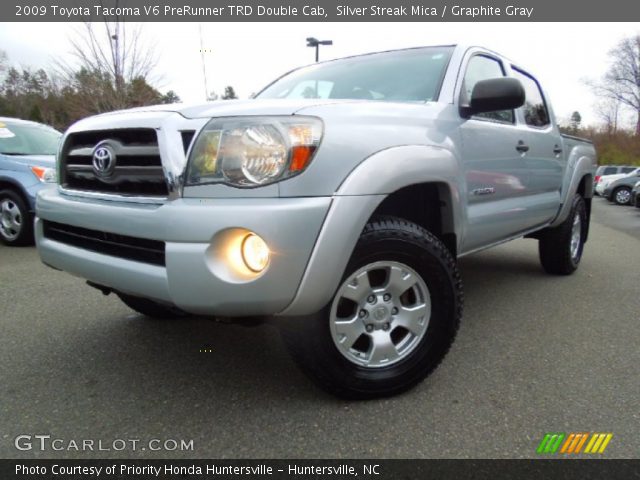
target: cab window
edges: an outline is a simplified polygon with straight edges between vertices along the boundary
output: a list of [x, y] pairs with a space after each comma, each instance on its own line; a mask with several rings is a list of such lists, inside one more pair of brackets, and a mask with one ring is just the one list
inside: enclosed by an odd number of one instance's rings
[[[476, 55], [469, 60], [464, 77], [461, 94], [461, 105], [468, 105], [470, 101], [473, 89], [478, 81], [495, 78], [504, 77], [505, 73], [501, 62], [493, 58], [483, 55]], [[503, 123], [514, 123], [514, 117], [513, 110], [502, 110], [504, 111], [488, 112], [474, 115], [473, 118], [483, 119]]]
[[525, 123], [530, 126], [537, 127], [544, 127], [550, 124], [550, 120], [548, 110], [538, 82], [531, 76], [519, 70], [514, 68], [513, 72], [515, 76], [521, 83], [525, 91], [525, 103], [522, 108], [524, 113]]

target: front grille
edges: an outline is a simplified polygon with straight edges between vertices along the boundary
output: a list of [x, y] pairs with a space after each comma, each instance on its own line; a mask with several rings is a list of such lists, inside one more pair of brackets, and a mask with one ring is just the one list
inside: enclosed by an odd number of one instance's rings
[[43, 220], [43, 233], [45, 237], [58, 242], [102, 254], [155, 265], [165, 266], [165, 242], [134, 237], [99, 231]]
[[[72, 133], [66, 139], [61, 156], [61, 185], [65, 188], [77, 190], [133, 196], [150, 196], [167, 197], [168, 191], [159, 151], [156, 130], [140, 128], [138, 129], [124, 129], [104, 130]], [[94, 154], [102, 147], [109, 151], [108, 160], [102, 165], [106, 167], [103, 172], [94, 165]]]

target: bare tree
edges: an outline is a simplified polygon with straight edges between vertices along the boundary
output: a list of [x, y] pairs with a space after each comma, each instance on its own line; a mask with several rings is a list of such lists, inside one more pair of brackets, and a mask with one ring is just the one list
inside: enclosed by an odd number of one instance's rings
[[620, 103], [617, 99], [610, 97], [603, 97], [595, 103], [594, 110], [597, 116], [601, 119], [604, 124], [606, 131], [609, 136], [617, 134], [618, 128], [618, 121], [620, 110]]
[[[75, 60], [75, 64], [58, 64], [61, 74], [67, 81], [86, 93], [84, 100], [90, 103], [95, 111], [101, 111], [125, 108], [130, 105], [132, 87], [138, 93], [152, 93], [136, 87], [142, 81], [149, 83], [151, 75], [157, 64], [157, 56], [153, 48], [143, 43], [141, 35], [141, 27], [122, 22], [106, 22], [100, 23], [85, 22], [82, 29], [71, 40], [71, 53]], [[149, 102], [149, 98], [136, 98], [136, 103]], [[98, 97], [94, 96], [96, 92], [102, 92]]]
[[640, 136], [640, 34], [623, 39], [610, 53], [612, 60], [611, 66], [601, 81], [591, 85], [597, 95], [615, 100], [620, 105], [630, 108], [636, 118], [635, 133]]

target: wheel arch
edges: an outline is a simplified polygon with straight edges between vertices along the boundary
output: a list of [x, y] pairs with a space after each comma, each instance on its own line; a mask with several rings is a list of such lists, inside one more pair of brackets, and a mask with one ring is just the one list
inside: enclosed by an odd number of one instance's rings
[[591, 208], [591, 200], [593, 196], [593, 182], [595, 171], [595, 158], [590, 155], [582, 154], [581, 150], [576, 148], [576, 152], [571, 155], [569, 161], [569, 168], [574, 171], [570, 174], [566, 173], [564, 182], [561, 192], [561, 199], [562, 203], [559, 212], [555, 219], [551, 222], [550, 227], [554, 227], [559, 225], [566, 219], [570, 212], [573, 196], [577, 193], [583, 197], [587, 206], [587, 214], [589, 219]]
[[34, 209], [34, 208], [27, 192], [23, 185], [17, 180], [13, 178], [5, 176], [0, 176], [0, 190], [10, 190], [18, 194], [25, 203], [29, 209], [32, 214]]
[[442, 182], [426, 182], [422, 183], [416, 183], [402, 188], [390, 194], [384, 198], [372, 214], [369, 220], [378, 215], [389, 215], [402, 218], [421, 226], [434, 235], [444, 243], [455, 258], [458, 250], [452, 195], [449, 185]]
[[594, 176], [590, 174], [585, 174], [581, 179], [577, 189], [576, 193], [580, 194], [583, 198], [585, 203], [586, 215], [586, 220], [585, 243], [588, 239], [590, 228], [590, 220], [592, 208], [592, 203], [594, 188]]
[[[415, 222], [429, 230], [429, 226], [437, 231], [432, 234], [439, 237], [454, 255], [457, 250], [462, 219], [459, 188], [460, 169], [457, 159], [450, 150], [433, 146], [404, 146], [390, 148], [377, 153], [360, 163], [342, 183], [335, 194], [294, 299], [279, 315], [306, 315], [320, 310], [329, 300], [335, 291], [362, 231], [372, 217], [379, 214], [390, 214]], [[415, 199], [425, 199], [423, 210], [412, 209], [403, 213]]]

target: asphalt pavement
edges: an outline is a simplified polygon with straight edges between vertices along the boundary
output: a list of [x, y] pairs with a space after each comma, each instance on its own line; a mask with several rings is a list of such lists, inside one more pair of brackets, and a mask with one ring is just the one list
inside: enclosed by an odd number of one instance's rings
[[[198, 318], [170, 321], [150, 320], [134, 313], [112, 296], [106, 297], [77, 278], [42, 266], [34, 248], [0, 248], [0, 458], [355, 458], [510, 458], [537, 457], [535, 450], [546, 432], [613, 432], [605, 458], [637, 457], [640, 452], [640, 321], [640, 209], [609, 205], [602, 199], [594, 199], [594, 223], [580, 269], [570, 277], [547, 276], [540, 268], [535, 240], [519, 240], [460, 260], [466, 301], [463, 323], [451, 352], [435, 373], [414, 390], [390, 399], [361, 402], [342, 401], [325, 394], [304, 377], [290, 359], [274, 327], [247, 328]], [[44, 434], [57, 439], [60, 451], [15, 448], [16, 436]], [[192, 451], [149, 451], [150, 439], [194, 441]], [[102, 441], [102, 451], [78, 451], [72, 446], [86, 440]], [[122, 446], [113, 440], [141, 440], [136, 449], [113, 450]]]
[[596, 208], [594, 208], [592, 221], [594, 221], [608, 227], [619, 230], [640, 239], [640, 208], [630, 207], [622, 207], [608, 201], [604, 198], [600, 197], [596, 197], [593, 201]]

